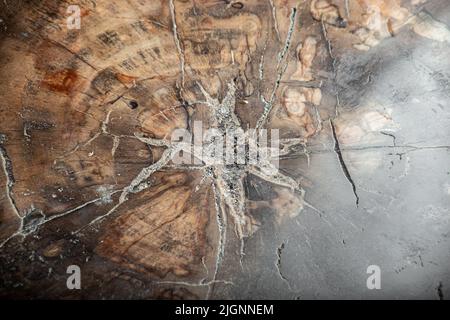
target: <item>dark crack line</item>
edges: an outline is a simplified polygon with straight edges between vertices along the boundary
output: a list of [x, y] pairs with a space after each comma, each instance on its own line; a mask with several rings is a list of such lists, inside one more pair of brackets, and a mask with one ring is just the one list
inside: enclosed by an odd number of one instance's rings
[[341, 167], [346, 178], [348, 180], [352, 187], [352, 189], [356, 199], [356, 207], [360, 206], [359, 205], [359, 198], [354, 180], [353, 180], [346, 164], [343, 157], [340, 146], [338, 138], [336, 132], [335, 127], [332, 120], [330, 118], [330, 124], [332, 131], [333, 138], [335, 143], [334, 146], [334, 150], [339, 160]]
[[182, 42], [180, 40], [180, 36], [178, 31], [178, 27], [176, 19], [176, 14], [174, 2], [173, 0], [170, 0], [169, 5], [172, 22], [172, 28], [174, 40], [179, 58], [181, 77], [181, 88], [179, 89], [183, 90], [184, 89], [185, 79], [185, 53], [184, 51]]
[[[443, 145], [429, 146], [425, 146], [403, 145], [398, 145], [394, 146], [390, 145], [376, 145], [372, 146], [368, 146], [354, 147], [341, 148], [342, 151], [363, 151], [381, 149], [411, 149], [405, 152], [424, 150], [445, 149], [449, 150], [450, 146]], [[314, 150], [310, 152], [313, 153], [320, 153], [323, 151], [328, 151], [326, 150]]]
[[393, 140], [393, 146], [396, 146], [396, 137], [395, 135], [388, 132], [380, 131], [380, 133], [386, 136], [388, 136], [392, 138]]
[[74, 56], [75, 58], [91, 68], [95, 71], [99, 71], [99, 69], [93, 65], [88, 61], [77, 53], [72, 50], [61, 43], [50, 39], [48, 37], [47, 39], [43, 38], [43, 39], [48, 41], [54, 45], [68, 52]]
[[145, 238], [155, 232], [159, 230], [163, 227], [167, 225], [172, 223], [181, 217], [182, 217], [185, 212], [184, 213], [184, 208], [183, 211], [179, 214], [177, 215], [173, 218], [169, 220], [164, 222], [158, 226], [145, 233], [138, 238], [129, 245], [126, 248], [121, 254], [124, 255], [134, 246], [140, 242]]
[[284, 242], [276, 249], [277, 259], [275, 265], [277, 269], [278, 273], [280, 277], [288, 286], [291, 291], [292, 291], [292, 289], [289, 281], [283, 274], [281, 270], [281, 258], [283, 251], [285, 247], [285, 242]]
[[[365, 151], [378, 150], [391, 149], [395, 150], [388, 154], [400, 156], [400, 160], [403, 155], [411, 152], [427, 150], [446, 150], [450, 151], [450, 146], [444, 146], [446, 145], [438, 146], [424, 146], [402, 145], [395, 145], [397, 146], [389, 145], [374, 145], [376, 146], [358, 147], [352, 147], [340, 148], [341, 151]], [[319, 154], [323, 154], [331, 152], [335, 152], [334, 150], [324, 149], [317, 149], [313, 150], [309, 149], [308, 148], [307, 153], [305, 151], [299, 152], [290, 152], [289, 154], [280, 156], [280, 160], [297, 159], [295, 158], [303, 157], [309, 155]], [[408, 149], [401, 152], [393, 153], [401, 149]]]
[[324, 38], [327, 44], [327, 47], [329, 55], [332, 61], [332, 68], [333, 74], [334, 88], [336, 101], [335, 108], [335, 117], [339, 116], [340, 101], [339, 92], [339, 88], [337, 82], [337, 65], [336, 67], [337, 62], [336, 58], [333, 52], [333, 47], [331, 41], [328, 37], [328, 32], [325, 25], [323, 18], [322, 18], [321, 22], [322, 32]]

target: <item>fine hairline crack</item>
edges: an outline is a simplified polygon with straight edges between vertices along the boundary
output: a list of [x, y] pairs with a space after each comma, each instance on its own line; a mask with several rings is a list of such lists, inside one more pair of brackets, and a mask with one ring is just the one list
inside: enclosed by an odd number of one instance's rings
[[275, 262], [275, 264], [278, 274], [282, 281], [286, 283], [290, 291], [291, 290], [292, 292], [292, 289], [289, 281], [282, 272], [281, 270], [282, 256], [283, 251], [285, 248], [286, 243], [284, 242], [282, 242], [279, 247], [276, 248], [276, 254], [277, 258]]
[[343, 157], [338, 138], [336, 132], [334, 124], [332, 119], [329, 120], [333, 138], [334, 142], [334, 152], [335, 152], [337, 156], [342, 170], [344, 174], [344, 175], [350, 184], [351, 184], [353, 193], [355, 197], [356, 207], [360, 206], [359, 205], [359, 194], [358, 196], [356, 185], [350, 173]]

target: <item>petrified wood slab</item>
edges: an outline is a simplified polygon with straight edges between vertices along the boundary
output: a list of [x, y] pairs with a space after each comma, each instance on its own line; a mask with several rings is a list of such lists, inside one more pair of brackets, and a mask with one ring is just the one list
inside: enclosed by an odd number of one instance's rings
[[[2, 161], [0, 203], [0, 296], [28, 298], [145, 298], [149, 299], [258, 298], [443, 298], [449, 289], [450, 174], [449, 145], [450, 6], [446, 0], [222, 0], [97, 0], [67, 1], [47, 0], [39, 1], [3, 1], [0, 5], [0, 157]], [[279, 136], [268, 139], [279, 144], [279, 170], [274, 170], [270, 157], [261, 157], [258, 163], [215, 164], [213, 154], [206, 158], [169, 138], [179, 128], [192, 134], [199, 125], [203, 131], [214, 127], [222, 138], [230, 132], [247, 140], [247, 147], [262, 146], [252, 129], [278, 130]], [[381, 268], [383, 290], [368, 290], [366, 269], [372, 264]], [[81, 290], [68, 290], [66, 268], [73, 265], [81, 267]], [[192, 155], [193, 164], [179, 164], [174, 160], [180, 153]], [[80, 26], [73, 29], [71, 18], [79, 12]], [[212, 151], [217, 142], [209, 141], [203, 148]]]

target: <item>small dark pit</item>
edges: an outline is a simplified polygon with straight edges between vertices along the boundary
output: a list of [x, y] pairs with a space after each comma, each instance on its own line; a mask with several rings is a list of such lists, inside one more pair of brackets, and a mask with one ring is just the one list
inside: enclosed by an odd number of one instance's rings
[[243, 3], [239, 2], [236, 2], [231, 5], [231, 6], [236, 9], [242, 9], [244, 7]]
[[133, 100], [132, 99], [129, 103], [129, 107], [132, 109], [134, 109], [138, 108], [139, 105], [137, 101]]

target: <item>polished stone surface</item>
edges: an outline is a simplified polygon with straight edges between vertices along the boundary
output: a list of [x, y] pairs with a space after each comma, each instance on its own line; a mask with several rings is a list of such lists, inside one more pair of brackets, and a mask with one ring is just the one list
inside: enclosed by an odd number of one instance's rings
[[[450, 4], [444, 0], [370, 0], [168, 1], [81, 1], [81, 30], [66, 30], [67, 3], [47, 0], [14, 6], [6, 0], [0, 13], [0, 154], [2, 161], [0, 201], [0, 297], [40, 298], [301, 299], [443, 299], [450, 297]], [[176, 127], [192, 130], [193, 121], [202, 121], [204, 128], [230, 128], [248, 133], [251, 128], [280, 129], [281, 156], [279, 174], [265, 173], [266, 161], [257, 166], [173, 165], [174, 146], [166, 140]], [[80, 265], [82, 290], [67, 290], [67, 266]], [[367, 289], [369, 265], [381, 268], [381, 289]]]

